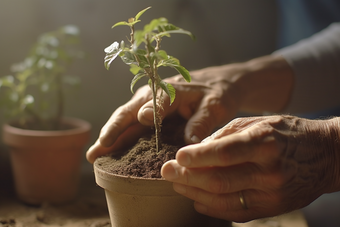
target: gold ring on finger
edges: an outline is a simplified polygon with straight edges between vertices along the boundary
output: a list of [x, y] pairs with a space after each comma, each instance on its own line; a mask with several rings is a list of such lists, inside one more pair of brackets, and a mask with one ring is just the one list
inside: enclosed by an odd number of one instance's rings
[[243, 192], [241, 191], [239, 191], [239, 199], [243, 209], [246, 209], [244, 210], [248, 209], [247, 204], [243, 195]]

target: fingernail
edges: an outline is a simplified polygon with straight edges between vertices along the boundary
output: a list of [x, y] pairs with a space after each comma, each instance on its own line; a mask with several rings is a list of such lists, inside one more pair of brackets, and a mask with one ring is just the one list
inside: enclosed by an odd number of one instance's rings
[[195, 135], [194, 134], [191, 138], [192, 143], [200, 143], [200, 139]]
[[177, 193], [182, 194], [186, 194], [186, 190], [187, 191], [185, 186], [181, 184], [174, 183], [173, 186], [174, 189]]
[[172, 163], [170, 162], [172, 161], [165, 163], [162, 168], [161, 172], [163, 177], [167, 180], [174, 180], [178, 178], [178, 173], [176, 169]]
[[202, 213], [207, 213], [208, 209], [207, 206], [203, 205], [203, 204], [196, 202], [194, 205], [195, 208], [197, 212]]
[[143, 116], [146, 120], [153, 121], [153, 108], [147, 107], [142, 111], [143, 115]]

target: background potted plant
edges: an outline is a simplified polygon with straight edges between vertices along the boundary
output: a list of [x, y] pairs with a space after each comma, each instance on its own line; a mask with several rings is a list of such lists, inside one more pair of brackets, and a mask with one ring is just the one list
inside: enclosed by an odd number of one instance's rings
[[64, 117], [65, 90], [67, 86], [76, 86], [79, 82], [79, 78], [72, 76], [67, 76], [66, 71], [73, 61], [83, 55], [77, 48], [79, 29], [72, 25], [67, 25], [54, 31], [43, 34], [33, 46], [31, 51], [24, 61], [11, 67], [14, 74], [0, 78], [0, 105], [5, 115], [9, 120], [3, 127], [3, 142], [9, 147], [14, 180], [17, 195], [24, 203], [38, 205], [44, 202], [57, 203], [62, 203], [72, 200], [77, 192], [78, 183], [82, 152], [84, 146], [90, 138], [90, 123], [79, 119]]
[[[177, 70], [187, 82], [192, 81], [189, 72], [180, 64], [179, 60], [169, 55], [165, 51], [160, 49], [161, 38], [168, 37], [173, 33], [185, 34], [195, 38], [191, 33], [172, 24], [165, 18], [154, 19], [141, 30], [135, 30], [135, 24], [139, 22], [140, 17], [150, 6], [137, 14], [134, 18], [114, 24], [112, 28], [123, 25], [128, 26], [131, 30], [129, 44], [115, 42], [105, 49], [106, 56], [104, 60], [105, 67], [108, 69], [113, 60], [119, 56], [125, 64], [130, 65], [130, 70], [134, 75], [130, 88], [133, 93], [133, 86], [142, 78], [146, 76], [153, 96], [154, 122], [154, 133], [150, 137], [146, 136], [142, 138], [128, 151], [123, 154], [114, 154], [98, 158], [94, 164], [95, 175], [97, 184], [105, 189], [110, 216], [112, 226], [136, 226], [140, 227], [149, 226], [229, 226], [231, 222], [227, 222], [202, 215], [196, 212], [193, 207], [193, 202], [187, 198], [176, 193], [172, 187], [172, 183], [168, 182], [161, 178], [159, 171], [164, 162], [175, 157], [179, 145], [184, 145], [183, 136], [174, 126], [181, 126], [171, 120], [164, 123], [164, 130], [160, 133], [161, 123], [160, 111], [164, 92], [170, 97], [170, 106], [175, 99], [175, 90], [172, 85], [162, 80], [158, 73], [158, 67], [170, 67]], [[170, 129], [168, 138], [162, 136]], [[180, 142], [173, 146], [172, 142]], [[149, 146], [154, 143], [154, 147]]]

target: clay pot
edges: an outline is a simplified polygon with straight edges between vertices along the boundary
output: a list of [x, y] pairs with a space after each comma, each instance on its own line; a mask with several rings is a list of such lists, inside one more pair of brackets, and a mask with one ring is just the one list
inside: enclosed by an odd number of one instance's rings
[[65, 118], [62, 122], [73, 127], [69, 130], [49, 131], [27, 130], [14, 127], [8, 124], [3, 125], [3, 141], [9, 147], [12, 169], [17, 197], [25, 203], [33, 205], [39, 205], [45, 202], [56, 204], [66, 203], [74, 199], [77, 194], [80, 175], [81, 160], [84, 146], [89, 140], [91, 127], [89, 123], [82, 120], [71, 118]]
[[212, 218], [198, 213], [194, 210], [193, 201], [183, 196], [178, 194], [173, 190], [172, 183], [158, 178], [150, 178], [128, 177], [107, 172], [96, 159], [94, 165], [94, 169], [96, 182], [100, 187], [104, 188], [110, 216], [112, 227], [175, 227], [223, 226], [226, 227], [231, 226], [231, 222]]

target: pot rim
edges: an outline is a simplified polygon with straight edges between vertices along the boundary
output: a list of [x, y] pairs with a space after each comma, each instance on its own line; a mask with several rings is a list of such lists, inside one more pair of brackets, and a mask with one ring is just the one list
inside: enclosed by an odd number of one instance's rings
[[128, 176], [112, 173], [101, 168], [95, 160], [94, 165], [95, 170], [99, 171], [100, 172], [105, 175], [102, 177], [108, 176], [108, 178], [119, 178], [132, 179], [141, 180], [158, 181], [165, 181], [165, 179], [163, 178], [148, 178], [133, 176]]
[[88, 122], [84, 120], [78, 118], [68, 117], [64, 117], [62, 120], [63, 123], [67, 123], [75, 127], [70, 129], [56, 130], [38, 130], [24, 129], [20, 128], [10, 125], [10, 123], [5, 123], [3, 126], [3, 131], [7, 131], [15, 135], [31, 136], [48, 137], [53, 136], [57, 136], [61, 134], [66, 135], [78, 134], [80, 133], [89, 131], [91, 128], [91, 124]]
[[75, 127], [74, 128], [63, 130], [50, 131], [38, 130], [31, 130], [23, 129], [12, 126], [7, 123], [3, 125], [2, 130], [2, 139], [5, 144], [11, 147], [15, 147], [19, 148], [28, 147], [32, 149], [41, 148], [57, 149], [75, 147], [82, 147], [89, 141], [90, 137], [91, 125], [89, 122], [76, 118], [67, 117], [63, 118], [63, 122], [67, 123]]
[[148, 196], [181, 196], [175, 192], [172, 186], [173, 183], [165, 180], [164, 178], [147, 178], [131, 176], [119, 175], [120, 174], [111, 173], [105, 170], [98, 165], [97, 161], [95, 161], [93, 167], [94, 165], [94, 170], [96, 182], [99, 186], [105, 189], [105, 190], [114, 191], [118, 193], [129, 194], [133, 195], [134, 194], [138, 194]]

